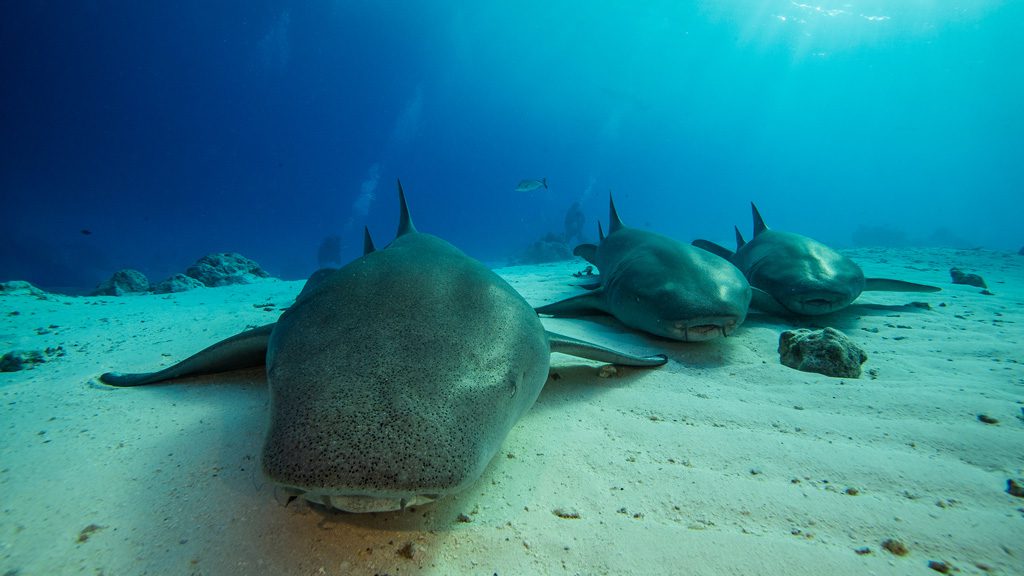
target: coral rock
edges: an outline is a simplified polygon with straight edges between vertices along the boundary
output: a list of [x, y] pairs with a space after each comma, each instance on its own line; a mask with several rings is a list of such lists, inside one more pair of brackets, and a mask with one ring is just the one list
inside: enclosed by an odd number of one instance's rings
[[530, 245], [517, 261], [520, 264], [535, 264], [570, 260], [573, 258], [572, 249], [564, 242], [555, 235], [550, 234]]
[[211, 287], [239, 284], [248, 284], [270, 276], [256, 262], [236, 253], [214, 253], [203, 257], [185, 271], [186, 275], [197, 280], [206, 286]]
[[830, 327], [820, 330], [801, 329], [783, 332], [780, 336], [778, 349], [781, 363], [789, 367], [806, 372], [813, 372], [835, 377], [859, 378], [861, 371], [861, 366], [867, 359], [867, 354], [843, 333]]
[[113, 296], [120, 296], [130, 293], [138, 293], [147, 292], [150, 286], [149, 282], [145, 275], [137, 270], [129, 269], [123, 269], [114, 273], [111, 278], [103, 282], [93, 291], [91, 295], [96, 296], [102, 295]]
[[29, 295], [45, 299], [46, 292], [26, 281], [9, 281], [0, 283], [0, 294], [7, 295], [18, 295], [16, 296]]
[[987, 288], [987, 285], [982, 277], [979, 275], [971, 273], [966, 273], [955, 267], [950, 269], [950, 273], [953, 283], [956, 284], [968, 285], [983, 288]]
[[20, 371], [24, 369], [30, 369], [36, 365], [46, 361], [45, 357], [38, 351], [15, 350], [5, 353], [0, 359], [0, 372], [13, 372]]
[[182, 273], [178, 273], [154, 286], [153, 291], [158, 294], [174, 293], [187, 291], [192, 289], [206, 287], [203, 283], [193, 278]]

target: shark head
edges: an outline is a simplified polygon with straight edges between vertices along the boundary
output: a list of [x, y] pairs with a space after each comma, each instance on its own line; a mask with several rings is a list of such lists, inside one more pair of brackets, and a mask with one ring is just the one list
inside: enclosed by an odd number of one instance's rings
[[652, 240], [649, 250], [622, 264], [619, 271], [632, 273], [621, 273], [611, 277], [605, 289], [618, 318], [629, 326], [669, 339], [689, 342], [704, 341], [731, 335], [745, 319], [751, 299], [751, 289], [746, 279], [732, 264], [710, 253], [688, 246], [656, 245]]
[[768, 293], [777, 303], [790, 312], [800, 315], [817, 315], [826, 314], [844, 308], [854, 301], [864, 289], [865, 279], [862, 270], [851, 260], [825, 245], [805, 237], [785, 232], [767, 231], [754, 240], [755, 248], [765, 248], [761, 257], [748, 268], [747, 275], [752, 285]]

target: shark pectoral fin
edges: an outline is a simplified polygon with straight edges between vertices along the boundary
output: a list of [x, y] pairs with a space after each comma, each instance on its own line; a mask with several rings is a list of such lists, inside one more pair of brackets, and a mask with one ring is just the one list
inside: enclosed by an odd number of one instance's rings
[[752, 296], [750, 307], [755, 308], [763, 312], [780, 315], [788, 315], [792, 313], [779, 303], [773, 296], [761, 289], [751, 286]]
[[571, 317], [601, 314], [608, 313], [604, 310], [603, 293], [603, 288], [598, 288], [590, 292], [572, 297], [550, 304], [536, 308], [537, 313], [554, 316]]
[[597, 265], [595, 261], [596, 257], [597, 247], [595, 244], [591, 244], [579, 244], [573, 251], [573, 255], [583, 258], [590, 263], [596, 266]]
[[547, 332], [551, 351], [598, 361], [628, 366], [653, 367], [664, 365], [667, 361], [667, 355], [659, 354], [648, 356], [638, 356], [625, 353], [584, 341], [555, 333]]
[[149, 373], [129, 373], [109, 372], [100, 376], [100, 381], [111, 386], [127, 387], [145, 385], [182, 377], [222, 372], [264, 365], [270, 335], [275, 325], [274, 323], [248, 330], [221, 341], [166, 369]]
[[158, 372], [142, 373], [132, 373], [128, 374], [117, 372], [108, 372], [101, 375], [99, 379], [101, 382], [110, 386], [121, 387], [130, 387], [143, 385], [159, 381], [162, 379], [157, 376]]
[[734, 254], [734, 252], [716, 243], [701, 239], [692, 241], [692, 245], [694, 246], [731, 261]]
[[864, 291], [880, 291], [903, 292], [938, 292], [942, 288], [933, 286], [914, 283], [899, 280], [880, 278], [865, 278], [865, 284]]

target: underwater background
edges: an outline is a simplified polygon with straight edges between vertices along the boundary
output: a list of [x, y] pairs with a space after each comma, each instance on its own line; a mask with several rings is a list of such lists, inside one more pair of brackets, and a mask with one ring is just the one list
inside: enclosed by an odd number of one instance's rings
[[[302, 279], [323, 263], [317, 252], [326, 237], [339, 236], [342, 264], [361, 253], [363, 224], [381, 246], [393, 238], [396, 212], [395, 178], [403, 181], [418, 226], [492, 265], [513, 261], [545, 233], [562, 234], [567, 209], [577, 201], [586, 215], [585, 234], [596, 237], [596, 220], [607, 220], [607, 193], [612, 189], [624, 222], [686, 240], [706, 236], [731, 245], [733, 223], [750, 235], [749, 201], [757, 202], [769, 226], [809, 235], [832, 245], [936, 245], [1017, 250], [1024, 241], [1019, 220], [1024, 212], [1024, 36], [1024, 1], [841, 1], [573, 2], [519, 0], [506, 2], [0, 2], [0, 280], [25, 279], [47, 289], [84, 293], [122, 267], [136, 268], [157, 282], [210, 252], [235, 251], [254, 259], [275, 277]], [[516, 193], [519, 180], [545, 177], [550, 188]]]

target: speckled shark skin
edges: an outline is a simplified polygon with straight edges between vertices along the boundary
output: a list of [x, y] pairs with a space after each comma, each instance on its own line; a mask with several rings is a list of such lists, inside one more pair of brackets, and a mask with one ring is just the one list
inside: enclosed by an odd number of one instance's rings
[[462, 491], [478, 479], [514, 424], [534, 403], [548, 376], [550, 354], [557, 351], [598, 360], [638, 366], [664, 365], [665, 356], [635, 357], [545, 331], [534, 310], [511, 286], [484, 266], [437, 237], [415, 231], [399, 184], [402, 214], [397, 238], [385, 248], [376, 251], [367, 234], [364, 256], [338, 270], [317, 272], [277, 323], [231, 337], [166, 370], [149, 374], [107, 373], [100, 378], [111, 385], [131, 386], [263, 362], [259, 351], [264, 351], [271, 396], [269, 425], [262, 453], [264, 475], [287, 492], [326, 506], [352, 512], [391, 511]]

